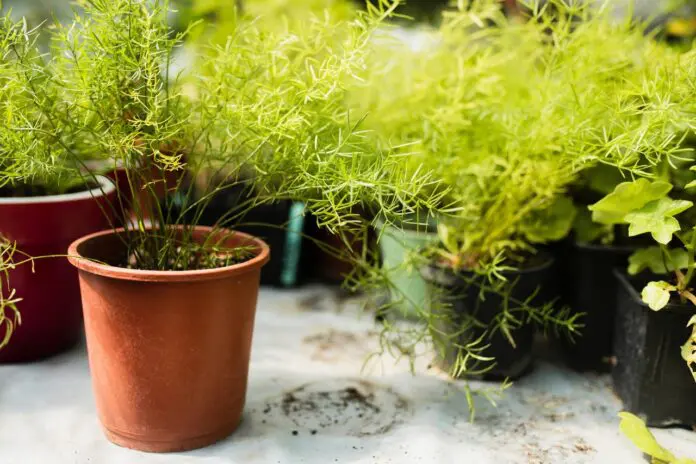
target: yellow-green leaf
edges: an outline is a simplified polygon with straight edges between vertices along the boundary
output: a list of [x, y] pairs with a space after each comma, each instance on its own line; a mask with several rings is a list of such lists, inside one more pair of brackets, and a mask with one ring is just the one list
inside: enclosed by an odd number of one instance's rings
[[633, 414], [626, 412], [620, 412], [619, 417], [621, 418], [620, 429], [624, 434], [628, 438], [643, 452], [654, 458], [666, 463], [673, 463], [677, 458], [670, 452], [660, 445], [642, 420]]
[[632, 182], [625, 182], [618, 185], [613, 192], [606, 196], [598, 202], [588, 207], [593, 213], [592, 219], [596, 222], [604, 224], [619, 224], [623, 222], [626, 215], [639, 209], [651, 202], [665, 197], [672, 188], [671, 184], [663, 181], [656, 181], [652, 182], [646, 179], [639, 179]]
[[645, 303], [653, 310], [657, 311], [665, 307], [669, 302], [671, 296], [671, 292], [678, 290], [675, 286], [663, 281], [652, 281], [645, 286], [641, 294], [642, 300]]
[[634, 252], [629, 258], [628, 272], [631, 276], [638, 274], [648, 268], [653, 274], [665, 274], [676, 269], [687, 269], [689, 261], [688, 252], [682, 248], [678, 248], [671, 250], [664, 250], [665, 255], [659, 246], [654, 246], [640, 249]]
[[540, 211], [535, 212], [527, 217], [520, 226], [520, 232], [524, 234], [527, 239], [533, 243], [545, 243], [560, 240], [567, 236], [571, 229], [576, 215], [576, 209], [571, 199], [566, 196], [558, 196], [550, 206]]
[[649, 232], [657, 242], [663, 244], [667, 244], [672, 238], [673, 233], [680, 230], [679, 222], [672, 217], [691, 207], [693, 203], [687, 200], [675, 200], [667, 197], [652, 201], [636, 211], [625, 216], [625, 221], [629, 223], [629, 236], [634, 236]]

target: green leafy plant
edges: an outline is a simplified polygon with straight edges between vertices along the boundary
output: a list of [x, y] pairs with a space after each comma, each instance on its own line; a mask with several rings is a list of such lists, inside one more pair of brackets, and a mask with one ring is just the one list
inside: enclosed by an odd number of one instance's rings
[[78, 175], [79, 160], [71, 157], [68, 146], [73, 130], [61, 121], [54, 119], [51, 115], [63, 113], [64, 107], [58, 95], [58, 88], [53, 84], [50, 73], [37, 46], [37, 31], [29, 29], [25, 21], [13, 22], [8, 13], [0, 19], [0, 111], [4, 120], [0, 131], [0, 187], [10, 186], [29, 195], [34, 193], [45, 194], [60, 193], [74, 186]]
[[288, 29], [295, 32], [300, 32], [305, 21], [314, 17], [330, 17], [337, 21], [348, 21], [358, 18], [357, 4], [347, 0], [254, 0], [238, 1], [233, 5], [223, 0], [185, 0], [177, 3], [179, 29], [186, 30], [191, 23], [195, 24], [189, 35], [189, 44], [195, 48], [205, 48], [210, 42], [224, 45], [228, 36], [233, 34], [237, 27], [250, 21], [254, 22], [256, 27], [275, 33]]
[[[24, 121], [41, 121], [28, 127], [6, 126], [7, 140], [3, 142], [4, 163], [17, 181], [36, 179], [40, 156], [32, 154], [28, 147], [43, 143], [47, 159], [56, 165], [61, 161], [80, 173], [80, 160], [97, 154], [126, 168], [129, 186], [158, 201], [158, 186], [172, 173], [177, 179], [177, 187], [182, 186], [184, 174], [196, 179], [201, 172], [224, 172], [225, 179], [252, 179], [267, 198], [317, 197], [309, 206], [323, 213], [328, 224], [332, 211], [348, 210], [367, 197], [383, 196], [383, 203], [408, 201], [428, 178], [405, 178], [395, 158], [386, 150], [375, 154], [362, 141], [361, 116], [352, 116], [342, 103], [345, 80], [355, 78], [373, 29], [391, 10], [375, 6], [351, 23], [317, 16], [308, 18], [308, 27], [288, 38], [288, 30], [268, 31], [253, 22], [242, 22], [222, 46], [211, 47], [210, 64], [203, 73], [190, 73], [185, 81], [169, 73], [174, 55], [181, 47], [185, 33], [172, 35], [166, 23], [167, 3], [159, 2], [149, 5], [133, 0], [110, 2], [96, 0], [83, 2], [84, 11], [69, 25], [56, 24], [51, 31], [52, 53], [34, 63], [27, 59], [6, 60], [7, 71], [41, 81], [18, 84], [26, 100], [6, 94], [6, 115]], [[184, 220], [167, 216], [168, 205], [161, 207], [157, 201], [143, 201], [137, 194], [131, 205], [138, 229], [131, 239], [137, 267], [166, 269], [186, 247], [172, 246], [169, 226]], [[22, 23], [9, 25], [12, 38], [26, 38], [27, 57], [39, 56], [33, 41], [37, 31], [26, 31]], [[185, 204], [184, 209], [199, 211], [205, 206], [206, 198]], [[145, 233], [147, 219], [154, 223], [156, 234]]]
[[[203, 66], [184, 66], [180, 74], [173, 71], [187, 32], [175, 33], [167, 26], [168, 4], [164, 2], [85, 0], [70, 24], [55, 23], [50, 29], [28, 30], [25, 24], [5, 18], [1, 82], [7, 90], [0, 98], [2, 113], [9, 122], [0, 129], [0, 183], [15, 191], [21, 185], [48, 185], [40, 193], [65, 189], [63, 179], [77, 179], [84, 186], [98, 173], [85, 161], [101, 158], [109, 168], [121, 167], [133, 199], [112, 208], [132, 211], [133, 222], [122, 235], [127, 252], [123, 261], [111, 264], [139, 269], [180, 270], [220, 266], [220, 260], [204, 257], [238, 256], [238, 250], [221, 250], [213, 244], [198, 245], [190, 238], [194, 225], [214, 194], [236, 184], [254, 185], [258, 195], [220, 219], [216, 227], [233, 226], [238, 215], [255, 203], [286, 198], [303, 199], [325, 227], [341, 233], [344, 240], [368, 225], [354, 210], [368, 203], [380, 210], [406, 211], [430, 207], [437, 197], [436, 180], [426, 171], [419, 173], [402, 168], [400, 154], [386, 147], [376, 152], [361, 127], [364, 116], [345, 106], [348, 84], [360, 78], [373, 33], [394, 6], [385, 1], [346, 21], [327, 15], [308, 15], [304, 28], [291, 29], [288, 23], [273, 27], [243, 17], [222, 44], [210, 45]], [[40, 53], [35, 43], [39, 34], [50, 34], [48, 53]], [[203, 196], [193, 196], [193, 186], [202, 184]], [[15, 300], [6, 299], [5, 309]]]
[[529, 250], [531, 245], [560, 239], [568, 233], [577, 213], [566, 196], [568, 188], [586, 172], [598, 165], [611, 166], [624, 175], [648, 172], [655, 161], [678, 152], [677, 140], [681, 133], [674, 123], [685, 109], [674, 103], [687, 90], [661, 78], [680, 65], [680, 54], [645, 37], [642, 24], [613, 22], [606, 7], [596, 11], [580, 5], [551, 1], [548, 8], [535, 7], [525, 23], [511, 22], [505, 18], [496, 2], [477, 1], [456, 12], [447, 12], [439, 30], [423, 34], [420, 45], [383, 40], [386, 45], [376, 51], [368, 88], [356, 95], [357, 104], [370, 112], [366, 123], [381, 138], [376, 142], [400, 145], [414, 170], [427, 166], [449, 187], [448, 200], [457, 206], [442, 221], [449, 230], [448, 245], [442, 256], [456, 265], [471, 268], [493, 259], [501, 252], [511, 260], [517, 251]]
[[620, 424], [620, 431], [628, 438], [644, 453], [650, 456], [652, 464], [695, 464], [696, 460], [687, 458], [678, 458], [671, 452], [660, 445], [645, 424], [639, 417], [627, 412], [622, 412], [618, 414], [621, 419]]
[[[545, 7], [531, 1], [524, 21], [506, 19], [497, 2], [479, 1], [463, 3], [457, 11], [446, 12], [439, 29], [421, 31], [415, 40], [403, 41], [384, 35], [375, 41], [366, 82], [351, 94], [351, 104], [368, 114], [364, 126], [372, 130], [368, 135], [375, 147], [396, 146], [407, 169], [433, 172], [443, 194], [438, 205], [440, 243], [421, 253], [419, 266], [433, 261], [462, 274], [473, 274], [483, 297], [488, 290], [510, 294], [505, 272], [526, 267], [540, 245], [563, 239], [580, 220], [595, 228], [588, 212], [574, 204], [569, 194], [574, 184], [586, 182], [607, 193], [624, 178], [653, 175], [665, 160], [675, 165], [685, 154], [683, 143], [691, 111], [684, 103], [689, 93], [688, 75], [693, 64], [690, 56], [651, 39], [642, 23], [613, 21], [607, 4], [594, 9], [576, 2], [547, 2]], [[572, 336], [581, 323], [557, 308], [533, 308], [525, 300], [508, 302], [517, 314], [503, 311], [487, 333], [504, 332], [514, 341], [515, 328], [534, 319], [547, 328], [559, 326]], [[456, 372], [475, 371], [495, 361], [480, 357], [485, 338], [462, 348]], [[410, 334], [415, 344], [432, 337], [427, 332], [437, 325], [433, 311], [423, 308], [421, 315], [428, 330]], [[372, 289], [390, 285], [385, 276], [376, 271], [370, 273]], [[587, 234], [601, 240], [603, 226]], [[387, 324], [386, 339], [399, 329]], [[601, 183], [598, 173], [611, 172]], [[401, 348], [409, 344], [397, 334]]]
[[[225, 140], [212, 140], [221, 152], [230, 153], [218, 158], [206, 155], [207, 166], [201, 172], [226, 182], [237, 179], [254, 184], [257, 201], [271, 201], [278, 198], [301, 199], [308, 205], [306, 210], [318, 218], [321, 226], [338, 235], [351, 255], [344, 258], [368, 264], [370, 257], [359, 252], [351, 253], [352, 248], [366, 250], [366, 247], [350, 246], [359, 237], [365, 237], [369, 223], [360, 212], [367, 210], [398, 218], [417, 210], [433, 210], [442, 194], [437, 187], [438, 182], [426, 169], [416, 173], [403, 165], [403, 155], [388, 145], [376, 147], [369, 142], [369, 131], [362, 128], [365, 112], [345, 105], [352, 85], [363, 80], [373, 38], [384, 19], [393, 13], [395, 4], [382, 2], [347, 21], [330, 11], [305, 17], [301, 28], [291, 21], [270, 27], [264, 22], [239, 23], [225, 44], [206, 48], [201, 65], [204, 73], [195, 85], [201, 105], [219, 108], [209, 120], [216, 133], [233, 134]], [[347, 285], [357, 285], [364, 280], [359, 276], [349, 276]], [[219, 187], [213, 182], [202, 189], [205, 195]], [[231, 214], [220, 221], [229, 223], [236, 216]], [[229, 162], [232, 155], [237, 156], [238, 163]]]

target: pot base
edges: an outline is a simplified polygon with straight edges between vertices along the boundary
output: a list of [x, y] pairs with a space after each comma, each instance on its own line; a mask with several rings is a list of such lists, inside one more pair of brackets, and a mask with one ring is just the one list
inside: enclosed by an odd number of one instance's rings
[[213, 432], [200, 436], [182, 439], [164, 440], [150, 440], [144, 439], [135, 435], [116, 431], [103, 427], [104, 434], [108, 440], [118, 446], [143, 452], [158, 453], [184, 452], [209, 446], [230, 436], [238, 427], [242, 420], [239, 420], [223, 427]]
[[66, 352], [78, 345], [81, 339], [81, 333], [76, 336], [71, 337], [68, 339], [64, 339], [58, 343], [52, 343], [48, 345], [21, 345], [17, 343], [8, 345], [0, 351], [0, 365], [7, 364], [15, 364], [37, 362], [57, 356]]

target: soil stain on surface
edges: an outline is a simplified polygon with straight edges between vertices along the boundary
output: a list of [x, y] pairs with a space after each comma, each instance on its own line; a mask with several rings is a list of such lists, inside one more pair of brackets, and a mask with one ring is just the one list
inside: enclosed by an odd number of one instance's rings
[[313, 347], [312, 360], [330, 362], [345, 358], [357, 358], [362, 359], [368, 355], [370, 351], [368, 347], [375, 343], [378, 339], [379, 333], [375, 331], [370, 331], [358, 333], [347, 332], [333, 329], [323, 331], [307, 336], [303, 339], [303, 343]]
[[327, 381], [310, 383], [285, 392], [278, 398], [274, 398], [267, 401], [263, 410], [266, 420], [279, 426], [288, 428], [295, 435], [294, 431], [303, 430], [308, 434], [314, 435], [319, 433], [336, 435], [361, 436], [378, 435], [388, 432], [396, 425], [403, 422], [410, 414], [409, 404], [406, 399], [390, 389], [364, 380], [344, 379], [334, 379]]

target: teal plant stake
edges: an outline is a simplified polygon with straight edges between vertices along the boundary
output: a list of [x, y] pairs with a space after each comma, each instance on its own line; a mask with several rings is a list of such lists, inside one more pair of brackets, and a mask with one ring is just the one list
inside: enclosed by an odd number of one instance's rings
[[285, 238], [285, 255], [283, 258], [283, 265], [281, 275], [281, 282], [283, 286], [288, 287], [294, 286], [296, 282], [300, 256], [302, 249], [302, 234], [304, 227], [304, 221], [305, 203], [297, 201], [292, 203], [290, 210], [288, 227]]

